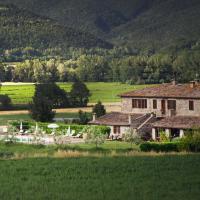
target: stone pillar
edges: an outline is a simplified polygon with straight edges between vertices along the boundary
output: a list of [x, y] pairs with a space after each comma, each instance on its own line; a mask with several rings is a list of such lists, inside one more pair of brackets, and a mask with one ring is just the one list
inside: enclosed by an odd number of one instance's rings
[[184, 130], [182, 128], [180, 131], [180, 137], [181, 139], [184, 135]]
[[129, 114], [128, 117], [129, 125], [131, 125], [132, 121], [131, 114]]
[[152, 128], [152, 139], [155, 140], [156, 140], [156, 129], [154, 128]]
[[171, 132], [170, 129], [165, 129], [165, 133], [168, 138], [171, 136]]

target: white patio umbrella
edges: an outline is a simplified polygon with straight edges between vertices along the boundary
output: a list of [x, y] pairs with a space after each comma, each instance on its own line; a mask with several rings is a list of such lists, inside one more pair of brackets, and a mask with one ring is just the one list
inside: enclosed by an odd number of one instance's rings
[[48, 128], [53, 129], [52, 134], [52, 135], [55, 134], [55, 129], [60, 127], [56, 124], [50, 124], [49, 123]]
[[36, 134], [37, 134], [39, 129], [38, 124], [36, 121], [35, 133]]
[[23, 125], [21, 121], [20, 128], [20, 133], [21, 133], [25, 132], [23, 130]]
[[71, 132], [71, 127], [69, 126], [67, 130], [67, 136], [70, 136]]

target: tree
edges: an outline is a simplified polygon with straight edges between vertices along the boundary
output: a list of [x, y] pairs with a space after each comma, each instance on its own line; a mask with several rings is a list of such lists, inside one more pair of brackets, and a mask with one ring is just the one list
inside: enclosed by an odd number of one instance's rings
[[105, 142], [106, 136], [106, 135], [101, 132], [101, 129], [96, 126], [90, 126], [86, 127], [83, 131], [83, 133], [85, 133], [86, 134], [85, 141], [87, 143], [95, 144], [96, 148], [101, 144], [103, 144]]
[[79, 120], [80, 118], [79, 124], [84, 125], [88, 123], [89, 121], [89, 119], [86, 112], [84, 112], [81, 110], [80, 109], [78, 115], [79, 113]]
[[11, 98], [7, 95], [0, 95], [0, 102], [1, 104], [3, 109], [7, 109], [11, 107]]
[[183, 150], [195, 152], [200, 152], [200, 128], [194, 128], [194, 129], [186, 131], [185, 136], [180, 140], [181, 142], [181, 149]]
[[99, 102], [93, 107], [93, 113], [95, 113], [97, 117], [100, 117], [106, 114], [106, 111], [104, 105], [102, 105], [101, 101], [97, 101]]
[[133, 145], [134, 144], [139, 145], [142, 141], [141, 137], [139, 135], [135, 129], [131, 128], [129, 128], [123, 135], [123, 139], [125, 142], [129, 142], [131, 145], [131, 149]]
[[68, 96], [64, 89], [62, 89], [57, 85], [55, 83], [51, 83], [47, 84], [48, 83], [44, 83], [42, 84], [38, 84], [37, 86], [37, 90], [36, 92], [40, 91], [43, 95], [44, 96], [48, 98], [52, 103], [53, 108], [63, 108], [69, 106], [69, 103]]
[[53, 102], [46, 96], [45, 96], [41, 90], [41, 87], [38, 85], [36, 85], [35, 92], [33, 99], [33, 101], [29, 104], [30, 108], [29, 111], [30, 115], [34, 120], [44, 122], [52, 121], [55, 115], [55, 112], [52, 111], [53, 107]]
[[0, 63], [0, 81], [5, 81], [5, 69], [2, 63]]
[[83, 107], [87, 106], [87, 104], [89, 100], [89, 96], [91, 95], [89, 90], [85, 84], [79, 80], [75, 80], [75, 81], [72, 86], [72, 88], [70, 94], [70, 99], [72, 107]]

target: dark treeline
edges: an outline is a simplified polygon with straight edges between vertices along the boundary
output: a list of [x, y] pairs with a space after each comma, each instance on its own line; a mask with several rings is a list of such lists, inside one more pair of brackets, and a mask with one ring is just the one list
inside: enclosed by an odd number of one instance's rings
[[[72, 49], [66, 54], [65, 58], [58, 57], [48, 58], [44, 56], [39, 59], [38, 58], [34, 58], [30, 52], [34, 52], [35, 51], [27, 48], [26, 54], [31, 58], [20, 62], [13, 66], [11, 64], [3, 62], [0, 65], [0, 77], [1, 81], [41, 82], [42, 81], [58, 81], [63, 82], [72, 81], [76, 78], [78, 78], [82, 81], [113, 81], [126, 82], [132, 84], [157, 83], [169, 82], [174, 78], [181, 82], [185, 82], [197, 78], [200, 73], [200, 49], [197, 43], [196, 46], [179, 51], [162, 52], [158, 53], [138, 54], [125, 48], [121, 49], [117, 48], [110, 50], [95, 49], [97, 50]], [[7, 52], [7, 56], [13, 56], [14, 54]], [[20, 54], [15, 54], [15, 56], [20, 56]]]

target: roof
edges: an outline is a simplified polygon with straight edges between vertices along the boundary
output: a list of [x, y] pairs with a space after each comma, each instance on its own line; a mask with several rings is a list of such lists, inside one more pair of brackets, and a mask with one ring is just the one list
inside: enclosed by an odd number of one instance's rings
[[153, 127], [158, 128], [171, 128], [184, 129], [188, 129], [198, 127], [200, 127], [200, 117], [180, 116], [172, 116], [174, 117], [169, 117], [162, 119], [161, 120], [156, 122], [152, 124]]
[[148, 87], [143, 89], [125, 93], [120, 95], [122, 97], [127, 97], [125, 98], [131, 97], [135, 97], [140, 98], [144, 97], [149, 98], [179, 98], [196, 99], [200, 99], [200, 84], [196, 84], [193, 89], [190, 85], [190, 83], [186, 84], [175, 84], [167, 83], [169, 84], [165, 84], [157, 85], [152, 87]]
[[[96, 119], [95, 121], [91, 121], [90, 124], [107, 125], [118, 125], [125, 126], [129, 125], [129, 118], [128, 114], [117, 112], [112, 112], [110, 113], [109, 113]], [[142, 114], [133, 114], [135, 115], [131, 115], [132, 120], [137, 119], [137, 118], [142, 116]]]
[[[103, 125], [111, 125], [126, 126], [130, 126], [129, 121], [129, 116], [130, 114], [123, 113], [117, 112], [112, 112], [98, 118], [94, 121], [89, 122], [90, 124]], [[139, 114], [131, 114], [131, 127], [136, 128], [139, 126], [145, 121], [149, 118], [149, 115]]]

